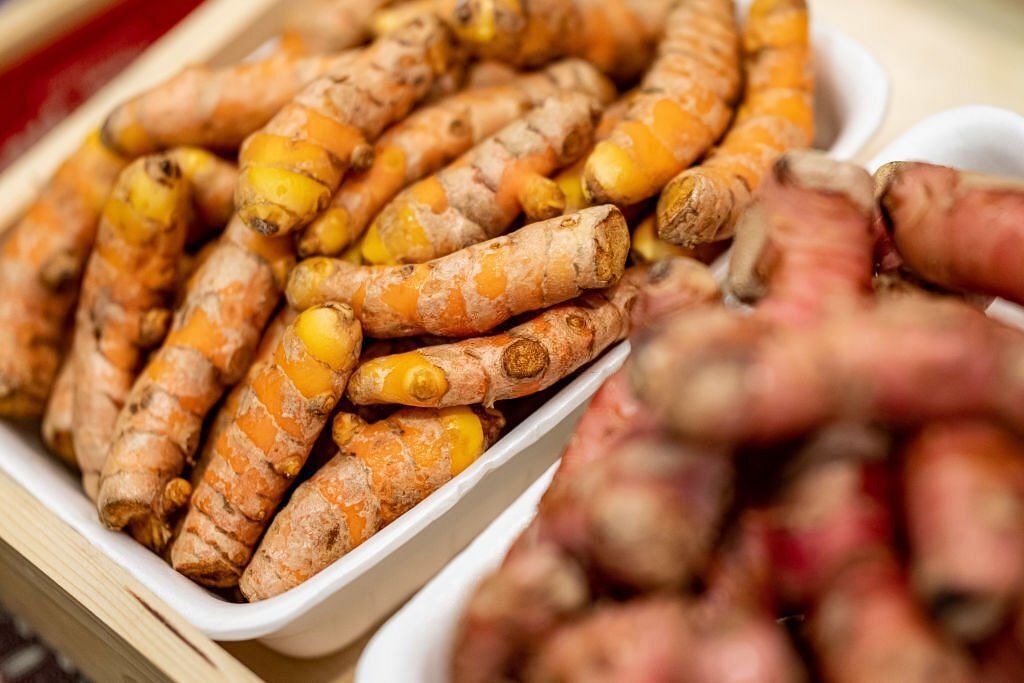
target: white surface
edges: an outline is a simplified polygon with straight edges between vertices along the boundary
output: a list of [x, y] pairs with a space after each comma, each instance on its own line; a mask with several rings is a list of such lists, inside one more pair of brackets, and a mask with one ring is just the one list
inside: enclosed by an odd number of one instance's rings
[[[554, 465], [384, 626], [369, 643], [358, 665], [356, 683], [374, 683], [380, 681], [401, 681], [409, 683], [442, 683], [447, 680], [447, 670], [454, 630], [465, 602], [479, 581], [500, 563], [510, 546], [535, 515], [536, 508], [553, 475]], [[1005, 110], [978, 106], [955, 109], [933, 116], [910, 129], [868, 164], [871, 171], [892, 160], [921, 160], [991, 173], [1024, 177], [1024, 117]], [[1019, 307], [999, 301], [989, 313], [1024, 328]]]
[[[81, 492], [77, 478], [44, 453], [35, 436], [0, 422], [0, 467], [87, 539], [208, 636], [216, 640], [262, 639], [269, 647], [296, 657], [319, 656], [343, 647], [383, 619], [432, 576], [549, 467], [557, 457], [585, 402], [608, 376], [620, 366], [629, 351], [626, 342], [611, 350], [522, 424], [499, 441], [472, 466], [419, 505], [313, 579], [283, 595], [257, 604], [234, 604], [225, 601], [174, 572], [167, 564], [124, 534], [106, 531], [98, 524], [93, 506]], [[820, 146], [843, 158], [851, 156], [871, 138], [884, 113], [888, 94], [886, 78], [877, 62], [855, 43], [834, 30], [818, 25], [813, 30], [820, 86], [817, 105]], [[401, 678], [373, 678], [377, 680], [406, 680]]]

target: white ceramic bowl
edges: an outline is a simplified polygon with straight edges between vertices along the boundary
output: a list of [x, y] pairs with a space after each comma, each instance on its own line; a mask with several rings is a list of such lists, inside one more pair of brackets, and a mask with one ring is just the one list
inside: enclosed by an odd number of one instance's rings
[[[550, 483], [556, 466], [552, 467], [537, 481], [377, 633], [364, 652], [357, 669], [357, 683], [384, 681], [401, 681], [409, 683], [442, 683], [447, 680], [447, 669], [454, 630], [466, 600], [481, 578], [498, 566], [512, 543], [534, 517], [538, 502]], [[1005, 110], [989, 107], [973, 106], [951, 110], [934, 116], [916, 125], [895, 141], [868, 164], [871, 171], [892, 160], [921, 160], [984, 172], [1024, 177], [1024, 117]], [[998, 303], [988, 312], [1023, 328], [1024, 319], [1015, 305]]]
[[[232, 604], [190, 582], [124, 534], [108, 532], [99, 525], [93, 507], [80, 491], [78, 480], [44, 452], [35, 435], [0, 422], [0, 467], [66, 522], [198, 628], [215, 640], [261, 639], [267, 646], [293, 656], [314, 657], [341, 648], [381, 621], [431, 577], [549, 467], [557, 457], [585, 402], [607, 377], [619, 367], [628, 353], [628, 344], [621, 344], [606, 354], [523, 423], [498, 442], [472, 466], [419, 505], [313, 579], [283, 595], [255, 604]], [[838, 157], [850, 157], [868, 141], [881, 121], [887, 101], [887, 80], [880, 66], [862, 47], [833, 29], [818, 25], [813, 31], [820, 83], [818, 103], [819, 146]], [[372, 680], [405, 680], [401, 677]]]

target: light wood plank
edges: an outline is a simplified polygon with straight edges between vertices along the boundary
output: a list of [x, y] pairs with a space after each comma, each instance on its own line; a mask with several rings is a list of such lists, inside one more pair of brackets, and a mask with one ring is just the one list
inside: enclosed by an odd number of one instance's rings
[[0, 178], [0, 232], [11, 225], [22, 213], [57, 167], [91, 130], [100, 125], [107, 114], [118, 103], [142, 90], [171, 76], [188, 63], [203, 62], [222, 64], [238, 61], [270, 36], [279, 24], [284, 7], [280, 0], [208, 0], [149, 49], [127, 69], [57, 126], [29, 151], [10, 166]]
[[0, 500], [4, 501], [4, 514], [0, 516], [0, 601], [26, 620], [43, 639], [72, 659], [89, 676], [97, 680], [259, 681], [250, 670], [175, 614], [126, 572], [101, 555], [76, 532], [53, 515], [5, 474], [0, 473]]
[[[944, 109], [970, 103], [988, 103], [1024, 112], [1024, 90], [1020, 68], [1024, 61], [1024, 7], [1016, 0], [861, 0], [855, 4], [844, 0], [812, 0], [812, 11], [869, 48], [885, 66], [891, 78], [891, 103], [881, 131], [858, 158], [865, 161], [915, 121]], [[222, 63], [240, 58], [263, 39], [280, 16], [275, 0], [211, 0], [21, 160], [0, 181], [0, 227], [17, 217], [62, 158], [90, 128], [98, 124], [114, 103], [151, 83], [173, 74], [185, 61], [212, 60]], [[70, 567], [53, 566], [55, 553], [72, 559], [58, 565], [103, 566], [123, 574], [74, 534], [79, 546], [54, 545], [66, 540], [31, 532], [22, 536], [23, 547], [0, 545], [0, 599], [7, 592], [9, 605], [43, 603], [42, 621], [56, 641], [77, 622], [92, 624], [83, 631], [118, 632], [127, 619], [118, 609], [94, 604], [94, 595], [115, 578], [102, 573], [83, 582], [74, 570], [70, 580], [58, 578]], [[350, 681], [365, 640], [333, 656], [314, 660], [294, 660], [253, 642], [229, 644], [223, 646], [266, 680]], [[36, 523], [33, 528], [50, 529], [63, 526], [53, 515], [12, 496], [21, 490], [0, 475], [0, 496], [9, 511], [24, 507], [15, 518]], [[123, 671], [150, 672], [149, 664], [132, 658], [131, 647], [139, 647], [140, 656], [149, 656], [152, 644], [146, 636], [137, 641], [124, 637], [127, 648], [107, 657], [124, 655]], [[81, 645], [82, 655], [62, 648], [84, 667], [96, 653]], [[35, 584], [42, 575], [53, 576], [56, 589], [35, 589]], [[0, 538], [6, 540], [12, 516], [0, 516]], [[153, 616], [137, 605], [132, 613], [146, 623]], [[82, 608], [79, 616], [68, 618], [69, 605]], [[188, 641], [210, 643], [194, 633]], [[10, 551], [26, 554], [20, 564]], [[217, 31], [206, 30], [205, 21], [219, 27]], [[123, 602], [125, 593], [114, 591]]]
[[0, 71], [20, 59], [112, 5], [117, 0], [9, 0], [0, 5]]

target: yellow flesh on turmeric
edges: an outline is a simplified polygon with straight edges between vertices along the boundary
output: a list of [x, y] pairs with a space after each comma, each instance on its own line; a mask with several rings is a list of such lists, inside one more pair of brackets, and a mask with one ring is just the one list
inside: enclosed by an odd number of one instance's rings
[[405, 409], [370, 425], [354, 415], [342, 413], [334, 421], [333, 435], [340, 452], [294, 492], [288, 504], [276, 516], [240, 581], [241, 591], [251, 601], [269, 598], [300, 584], [360, 544], [471, 465], [496, 439], [505, 422], [499, 413], [476, 408], [458, 407], [439, 410]]

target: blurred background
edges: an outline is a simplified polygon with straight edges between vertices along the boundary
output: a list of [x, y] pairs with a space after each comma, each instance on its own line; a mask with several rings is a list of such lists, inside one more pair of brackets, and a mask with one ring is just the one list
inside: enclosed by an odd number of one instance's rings
[[50, 129], [128, 65], [151, 44], [199, 5], [201, 0], [5, 0], [0, 0], [0, 92], [5, 96], [0, 112], [0, 169], [4, 168]]

